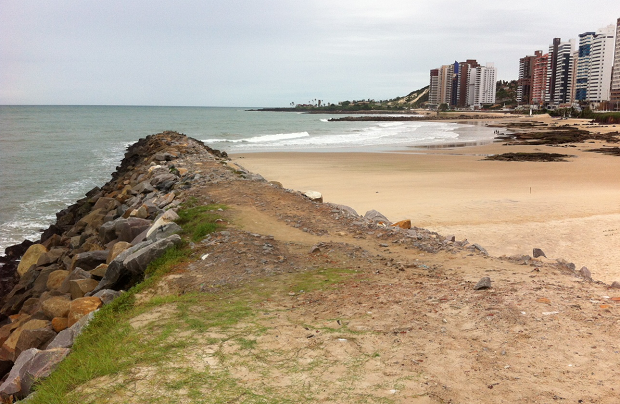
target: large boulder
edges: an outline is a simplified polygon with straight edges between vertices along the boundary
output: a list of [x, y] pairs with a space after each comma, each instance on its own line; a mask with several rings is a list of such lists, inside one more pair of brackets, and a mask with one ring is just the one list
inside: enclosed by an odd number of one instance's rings
[[32, 348], [22, 352], [17, 359], [6, 380], [0, 386], [0, 398], [5, 402], [12, 402], [12, 396], [20, 400], [30, 394], [32, 386], [34, 382], [48, 376], [56, 367], [69, 353], [71, 349], [63, 348], [50, 349], [42, 351], [36, 348]]
[[108, 255], [106, 259], [106, 264], [108, 264], [112, 262], [119, 254], [132, 246], [130, 242], [120, 241], [116, 243], [110, 248]]
[[37, 266], [45, 266], [58, 261], [60, 257], [68, 251], [66, 248], [56, 247], [43, 254], [39, 256], [39, 258], [37, 262]]
[[85, 279], [71, 280], [69, 283], [69, 290], [72, 299], [77, 299], [83, 297], [87, 293], [92, 291], [97, 286], [99, 282], [93, 279]]
[[100, 298], [91, 296], [92, 297], [84, 297], [74, 300], [70, 303], [70, 307], [68, 317], [68, 326], [70, 327], [79, 321], [83, 317], [88, 314], [96, 310], [102, 306], [102, 302]]
[[78, 267], [86, 271], [92, 270], [100, 264], [105, 263], [109, 252], [108, 250], [101, 250], [97, 251], [90, 251], [77, 254], [73, 259], [72, 263], [71, 270], [73, 270]]
[[37, 294], [41, 294], [47, 290], [47, 283], [49, 279], [49, 275], [60, 268], [56, 265], [52, 265], [41, 270], [32, 287], [33, 291]]
[[66, 328], [59, 332], [57, 336], [48, 344], [47, 349], [62, 348], [68, 348], [72, 347], [75, 339], [82, 331], [87, 324], [91, 321], [94, 316], [94, 312], [92, 312], [84, 316], [70, 327]]
[[[175, 224], [174, 222], [180, 218], [177, 213], [171, 210], [168, 210], [159, 217], [152, 225], [147, 232], [146, 237], [149, 239], [153, 239], [149, 236], [155, 232], [159, 231], [163, 227], [170, 224]], [[180, 229], [178, 225], [176, 226]]]
[[27, 330], [33, 330], [50, 327], [51, 323], [45, 320], [31, 319], [13, 331], [9, 337], [0, 348], [0, 361], [6, 360], [13, 361], [16, 359], [16, 352], [17, 344], [20, 338], [22, 333]]
[[56, 336], [56, 332], [52, 331], [51, 321], [46, 327], [29, 330], [24, 330], [21, 334], [17, 342], [15, 349], [15, 356], [16, 358], [24, 351], [31, 348], [35, 348], [42, 349]]
[[108, 212], [112, 210], [117, 208], [120, 204], [115, 198], [100, 197], [95, 204], [92, 209], [95, 210], [99, 209], [104, 212]]
[[48, 290], [59, 289], [64, 281], [70, 273], [70, 271], [64, 270], [55, 270], [49, 274], [46, 282], [46, 286]]
[[[153, 243], [152, 241], [145, 241], [129, 248], [123, 251], [109, 264], [104, 276], [95, 289], [91, 292], [86, 294], [87, 297], [93, 295], [99, 291], [105, 289], [114, 289], [115, 285], [123, 283], [121, 279], [126, 271], [123, 263], [126, 258], [135, 252]], [[117, 289], [121, 289], [123, 287], [116, 287]]]
[[151, 227], [152, 222], [150, 220], [137, 218], [133, 217], [132, 219], [131, 217], [127, 219], [121, 219], [116, 222], [115, 230], [117, 237], [120, 241], [131, 242], [140, 234], [146, 230]]
[[24, 254], [17, 268], [17, 271], [20, 277], [24, 275], [32, 265], [36, 265], [40, 257], [44, 254], [48, 252], [47, 248], [41, 244], [32, 244], [27, 250]]
[[153, 243], [129, 255], [123, 262], [123, 264], [128, 271], [132, 274], [132, 280], [139, 281], [142, 277], [149, 263], [163, 255], [166, 250], [181, 243], [181, 237], [175, 234], [166, 238]]
[[377, 224], [390, 225], [391, 223], [384, 215], [379, 212], [375, 210], [371, 210], [366, 212], [364, 216], [364, 218]]
[[71, 300], [65, 296], [55, 296], [45, 300], [41, 304], [41, 310], [48, 318], [52, 319], [58, 317], [67, 317]]
[[70, 283], [71, 281], [87, 279], [91, 279], [91, 275], [89, 272], [82, 269], [78, 267], [76, 268], [67, 276], [58, 290], [62, 293], [70, 293]]
[[109, 289], [103, 289], [98, 292], [93, 296], [98, 297], [102, 300], [103, 305], [106, 305], [110, 303], [119, 296], [120, 296], [122, 292]]

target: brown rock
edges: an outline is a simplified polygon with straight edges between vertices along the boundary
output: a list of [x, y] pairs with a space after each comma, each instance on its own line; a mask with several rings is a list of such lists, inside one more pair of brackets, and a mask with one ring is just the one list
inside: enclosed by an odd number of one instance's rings
[[71, 303], [69, 298], [64, 296], [57, 296], [44, 300], [41, 304], [41, 311], [49, 318], [62, 317], [66, 317], [69, 312], [70, 303]]
[[84, 229], [87, 227], [93, 228], [97, 228], [103, 224], [103, 220], [107, 211], [104, 212], [100, 209], [95, 209], [78, 221], [75, 227], [78, 229]]
[[46, 248], [50, 249], [54, 247], [60, 246], [63, 244], [61, 235], [55, 234], [54, 234], [42, 243]]
[[40, 303], [38, 298], [30, 298], [24, 302], [20, 311], [27, 314], [31, 315], [38, 311], [40, 308]]
[[116, 199], [112, 198], [100, 197], [97, 201], [93, 207], [93, 210], [100, 209], [105, 212], [108, 212], [112, 210], [112, 209], [116, 209], [119, 205], [119, 203]]
[[58, 289], [62, 284], [65, 279], [69, 274], [70, 272], [66, 270], [57, 270], [48, 275], [48, 279], [46, 285], [48, 290]]
[[71, 302], [69, 311], [68, 320], [68, 326], [70, 327], [78, 321], [79, 319], [102, 306], [102, 302], [100, 298], [96, 297], [82, 297]]
[[611, 285], [610, 287], [612, 288], [619, 289], [620, 289], [620, 282], [616, 281], [614, 281]]
[[52, 248], [52, 249], [48, 251], [48, 252], [41, 255], [40, 256], [37, 262], [37, 266], [45, 266], [57, 261], [67, 250], [64, 248]]
[[31, 330], [29, 329], [22, 332], [17, 342], [15, 349], [15, 359], [24, 351], [31, 348], [43, 348], [56, 336], [56, 332], [53, 331], [51, 327], [51, 323], [48, 323], [45, 327]]
[[90, 275], [98, 278], [102, 278], [104, 277], [108, 267], [108, 264], [100, 264], [94, 269], [90, 271], [89, 270]]
[[411, 220], [407, 219], [408, 220], [403, 220], [392, 224], [392, 226], [398, 227], [404, 229], [411, 229]]
[[131, 217], [135, 217], [145, 219], [148, 217], [148, 210], [146, 206], [144, 204], [137, 209], [133, 210], [132, 211], [129, 216]]
[[52, 327], [53, 330], [58, 333], [68, 328], [68, 319], [65, 317], [56, 317], [54, 318], [53, 318], [51, 323]]
[[127, 249], [132, 246], [131, 243], [123, 241], [119, 241], [110, 249], [106, 260], [106, 264], [108, 264], [114, 260], [121, 252]]
[[17, 271], [20, 277], [24, 275], [32, 265], [36, 265], [38, 260], [39, 260], [40, 256], [48, 252], [47, 248], [41, 244], [34, 244], [29, 247], [22, 257], [22, 258], [18, 266]]
[[15, 352], [17, 343], [22, 333], [26, 330], [33, 330], [37, 329], [44, 328], [51, 324], [49, 321], [41, 320], [29, 320], [21, 326], [13, 331], [9, 337], [4, 343], [0, 349], [0, 361], [5, 360], [15, 361], [16, 357]]
[[73, 280], [69, 281], [69, 291], [71, 294], [72, 299], [77, 299], [83, 297], [87, 293], [95, 289], [99, 282], [93, 279], [81, 279], [77, 280]]

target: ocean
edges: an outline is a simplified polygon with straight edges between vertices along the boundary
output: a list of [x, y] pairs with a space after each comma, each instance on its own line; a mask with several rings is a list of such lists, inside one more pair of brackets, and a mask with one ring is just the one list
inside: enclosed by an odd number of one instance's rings
[[55, 219], [55, 213], [84, 196], [85, 192], [108, 181], [122, 157], [127, 146], [141, 138], [167, 130], [173, 130], [204, 141], [209, 146], [229, 153], [274, 151], [371, 152], [398, 150], [423, 145], [439, 145], [460, 142], [486, 142], [493, 138], [493, 129], [480, 126], [440, 122], [328, 122], [328, 119], [345, 115], [246, 111], [250, 108], [115, 106], [0, 106], [0, 255], [9, 246], [27, 239], [37, 240], [41, 230], [47, 228]]

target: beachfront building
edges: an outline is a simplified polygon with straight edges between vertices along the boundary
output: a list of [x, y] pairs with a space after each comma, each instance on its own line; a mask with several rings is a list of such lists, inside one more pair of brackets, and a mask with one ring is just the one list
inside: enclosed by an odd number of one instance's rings
[[460, 62], [457, 75], [457, 83], [453, 105], [459, 108], [464, 108], [468, 106], [467, 101], [467, 97], [469, 74], [470, 69], [476, 68], [480, 66], [475, 59], [469, 59], [464, 62]]
[[602, 102], [610, 100], [610, 92], [613, 62], [614, 43], [616, 27], [613, 24], [600, 29], [595, 32], [588, 32], [584, 33], [579, 36], [580, 40], [576, 73], [576, 81], [575, 100], [581, 103], [590, 103], [591, 107], [595, 108]]
[[613, 65], [611, 81], [610, 92], [610, 109], [617, 111], [620, 110], [620, 19], [618, 17], [616, 27], [615, 50], [614, 62]]
[[548, 54], [541, 55], [536, 56], [534, 60], [534, 65], [532, 74], [531, 105], [542, 106], [545, 101], [547, 78]]
[[430, 70], [429, 102], [428, 102], [429, 108], [438, 108], [442, 103], [454, 108], [479, 107], [484, 104], [493, 104], [495, 101], [496, 70], [492, 63], [487, 63], [487, 66], [480, 66], [476, 60], [469, 59], [464, 62], [455, 62], [449, 65], [444, 65], [439, 68]]
[[588, 84], [588, 79], [591, 63], [591, 53], [592, 43], [596, 32], [586, 32], [579, 35], [579, 39], [578, 58], [576, 70], [575, 101], [582, 102], [587, 100]]
[[493, 63], [487, 62], [486, 66], [478, 66], [469, 70], [469, 83], [467, 97], [469, 107], [478, 108], [485, 104], [494, 104], [496, 96], [496, 79], [497, 73]]
[[560, 38], [554, 38], [552, 44], [549, 48], [549, 54], [547, 66], [547, 78], [545, 98], [545, 104], [549, 107], [556, 107], [566, 105], [572, 103], [571, 97], [572, 90], [571, 85], [573, 81], [574, 68], [573, 63], [573, 58], [574, 40], [572, 39], [567, 42], [562, 42]]
[[436, 109], [440, 104], [439, 100], [440, 94], [439, 87], [440, 89], [439, 69], [431, 69], [430, 72], [429, 96], [428, 104], [429, 108]]
[[532, 104], [532, 98], [533, 94], [532, 90], [534, 69], [536, 58], [542, 56], [542, 51], [536, 51], [534, 56], [526, 56], [520, 59], [519, 66], [519, 77], [517, 83], [517, 90], [516, 99], [518, 103], [528, 105]]

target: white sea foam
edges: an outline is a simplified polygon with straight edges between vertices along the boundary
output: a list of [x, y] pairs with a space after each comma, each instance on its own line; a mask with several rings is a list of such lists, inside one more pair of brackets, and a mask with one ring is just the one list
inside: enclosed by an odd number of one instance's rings
[[244, 139], [225, 139], [223, 138], [207, 139], [201, 141], [206, 144], [222, 142], [229, 143], [258, 143], [277, 142], [292, 139], [302, 138], [311, 136], [308, 132], [299, 132], [297, 133], [290, 133], [280, 134], [266, 135], [256, 136]]

